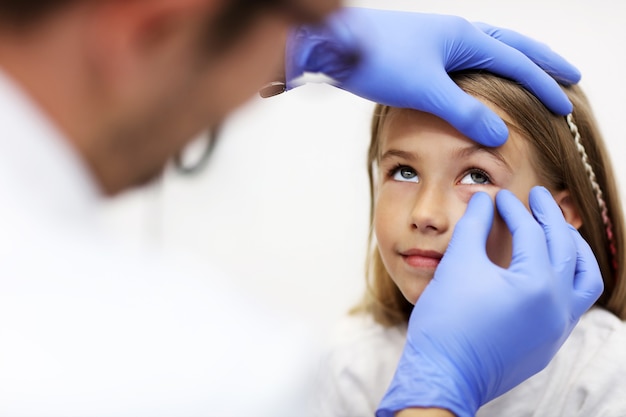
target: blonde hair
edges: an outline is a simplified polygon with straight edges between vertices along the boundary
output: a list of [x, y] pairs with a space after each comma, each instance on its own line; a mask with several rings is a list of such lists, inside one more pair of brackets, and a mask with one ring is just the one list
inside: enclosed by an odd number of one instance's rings
[[[624, 263], [624, 225], [622, 209], [610, 160], [588, 100], [579, 86], [562, 87], [575, 107], [572, 116], [580, 135], [580, 143], [586, 151], [588, 164], [593, 170], [605, 204], [604, 215], [587, 170], [565, 117], [553, 114], [533, 95], [515, 82], [488, 73], [466, 72], [451, 75], [455, 82], [466, 92], [503, 110], [511, 119], [507, 122], [509, 129], [515, 131], [529, 142], [533, 166], [543, 185], [553, 192], [568, 190], [572, 201], [583, 221], [579, 231], [590, 245], [599, 263], [605, 288], [596, 304], [610, 311], [623, 320], [626, 316], [626, 269]], [[386, 326], [391, 326], [407, 322], [413, 306], [406, 300], [385, 269], [374, 238], [373, 228], [370, 224], [369, 247], [366, 268], [366, 292], [361, 302], [350, 311], [371, 313], [376, 321]], [[374, 188], [374, 168], [380, 156], [380, 144], [381, 132], [390, 112], [390, 107], [377, 105], [372, 119], [371, 140], [368, 155], [368, 170], [370, 185], [370, 220], [373, 220]], [[607, 233], [606, 216], [610, 221], [611, 229]]]

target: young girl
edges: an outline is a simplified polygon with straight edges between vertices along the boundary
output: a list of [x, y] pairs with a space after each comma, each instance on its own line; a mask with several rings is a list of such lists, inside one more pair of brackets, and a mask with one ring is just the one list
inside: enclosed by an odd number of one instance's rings
[[[528, 193], [533, 186], [542, 185], [551, 192], [569, 223], [577, 228], [593, 249], [601, 269], [605, 289], [596, 306], [583, 316], [570, 337], [546, 369], [480, 409], [477, 416], [568, 416], [626, 416], [626, 324], [626, 273], [624, 253], [624, 227], [621, 206], [609, 159], [586, 97], [578, 86], [564, 87], [574, 106], [573, 113], [566, 118], [552, 114], [530, 93], [516, 83], [485, 73], [459, 73], [453, 78], [460, 87], [492, 108], [508, 124], [510, 135], [505, 145], [495, 148], [487, 148], [469, 140], [441, 119], [419, 111], [378, 106], [374, 113], [368, 163], [370, 181], [372, 220], [370, 232], [370, 251], [367, 262], [367, 289], [363, 300], [339, 327], [337, 340], [323, 364], [320, 385], [319, 416], [372, 417], [391, 379], [404, 344], [407, 323], [413, 306], [432, 277], [446, 249], [455, 226], [473, 193], [483, 191], [494, 196], [499, 189], [509, 189], [528, 206]], [[495, 218], [486, 251], [494, 263], [506, 268], [511, 260], [511, 235], [501, 219]]]

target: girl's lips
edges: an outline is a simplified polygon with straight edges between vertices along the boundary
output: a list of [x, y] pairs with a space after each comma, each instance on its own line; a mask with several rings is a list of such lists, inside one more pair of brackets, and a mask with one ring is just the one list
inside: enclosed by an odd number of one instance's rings
[[410, 249], [410, 250], [402, 252], [400, 254], [405, 262], [412, 267], [419, 268], [434, 269], [438, 266], [441, 259], [443, 255], [440, 253], [435, 251], [414, 249]]

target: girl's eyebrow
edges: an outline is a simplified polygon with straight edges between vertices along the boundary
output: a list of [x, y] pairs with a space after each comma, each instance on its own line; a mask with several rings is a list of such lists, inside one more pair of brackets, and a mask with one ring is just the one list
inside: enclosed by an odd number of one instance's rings
[[465, 158], [479, 152], [482, 153], [486, 153], [492, 156], [498, 164], [502, 166], [510, 172], [513, 172], [513, 169], [502, 155], [497, 149], [492, 147], [487, 147], [479, 144], [476, 144], [466, 147], [459, 148], [455, 153], [458, 158]]
[[389, 149], [381, 156], [380, 161], [383, 161], [391, 157], [398, 157], [407, 160], [416, 160], [416, 158], [414, 154], [410, 152], [400, 150], [396, 149]]
[[[453, 155], [454, 158], [466, 158], [478, 152], [490, 155], [495, 161], [497, 163], [502, 166], [510, 172], [513, 172], [513, 170], [507, 161], [497, 149], [490, 147], [486, 147], [479, 144], [475, 144], [465, 147], [460, 147]], [[389, 149], [381, 156], [380, 160], [381, 162], [388, 158], [397, 157], [410, 161], [415, 161], [418, 159], [416, 155], [410, 152], [396, 149]]]

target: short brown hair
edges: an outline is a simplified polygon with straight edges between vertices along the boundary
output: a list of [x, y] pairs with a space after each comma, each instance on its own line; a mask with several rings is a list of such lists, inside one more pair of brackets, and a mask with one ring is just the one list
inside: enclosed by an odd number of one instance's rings
[[3, 24], [20, 25], [20, 26], [29, 25], [45, 16], [51, 12], [68, 6], [73, 3], [80, 0], [0, 0], [0, 20]]
[[[309, 22], [322, 19], [325, 15], [338, 6], [338, 0], [281, 0], [229, 0], [224, 7], [222, 19], [228, 28], [245, 26], [249, 18], [258, 11], [271, 8], [284, 10], [293, 15], [296, 20]], [[16, 26], [29, 26], [51, 13], [66, 7], [79, 1], [99, 1], [97, 0], [0, 0], [0, 22]]]

